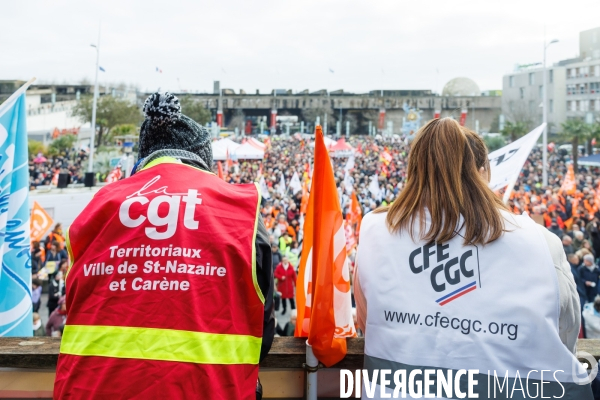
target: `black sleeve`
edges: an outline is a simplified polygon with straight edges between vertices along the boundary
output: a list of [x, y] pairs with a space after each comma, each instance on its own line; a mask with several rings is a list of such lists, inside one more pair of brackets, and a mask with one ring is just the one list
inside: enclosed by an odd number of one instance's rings
[[268, 234], [261, 217], [259, 215], [259, 220], [255, 245], [256, 247], [256, 263], [257, 281], [260, 289], [265, 299], [264, 308], [263, 331], [263, 337], [260, 358], [261, 362], [270, 350], [275, 332], [275, 326], [273, 296], [273, 272], [271, 256], [271, 251]]

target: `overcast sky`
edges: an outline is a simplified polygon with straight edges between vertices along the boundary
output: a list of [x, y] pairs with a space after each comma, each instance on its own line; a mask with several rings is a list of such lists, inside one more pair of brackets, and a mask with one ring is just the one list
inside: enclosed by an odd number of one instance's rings
[[596, 0], [437, 0], [408, 2], [404, 0], [210, 0], [118, 0], [20, 0], [2, 2], [0, 17], [0, 79], [28, 79], [34, 76], [43, 81], [78, 83], [85, 78], [93, 81], [96, 53], [89, 43], [96, 43], [101, 22], [100, 64], [107, 72], [100, 72], [100, 82], [124, 82], [138, 85], [142, 90], [169, 90], [212, 91], [213, 80], [221, 80], [222, 87], [265, 92], [274, 88], [299, 90], [342, 89], [352, 92], [364, 92], [374, 89], [430, 89], [439, 92], [448, 80], [460, 76], [472, 78], [482, 90], [501, 89], [502, 75], [513, 70], [514, 65], [542, 61], [545, 26], [547, 39], [560, 39], [548, 50], [548, 63], [577, 56], [579, 31], [600, 26], [600, 2]]

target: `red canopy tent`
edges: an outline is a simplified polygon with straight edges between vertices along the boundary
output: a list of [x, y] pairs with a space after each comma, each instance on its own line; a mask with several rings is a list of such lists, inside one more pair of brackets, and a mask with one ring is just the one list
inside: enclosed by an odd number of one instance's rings
[[330, 151], [332, 157], [347, 157], [351, 156], [354, 152], [354, 148], [347, 143], [344, 138], [339, 139], [334, 145], [328, 147], [329, 153]]
[[347, 143], [346, 142], [344, 138], [342, 138], [337, 141], [338, 142], [327, 149], [331, 152], [340, 151], [352, 151], [355, 149]]

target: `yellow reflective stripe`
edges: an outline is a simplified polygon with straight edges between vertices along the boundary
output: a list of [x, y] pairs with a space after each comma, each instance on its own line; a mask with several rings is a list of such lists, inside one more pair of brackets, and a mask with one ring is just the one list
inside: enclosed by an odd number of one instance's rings
[[173, 157], [167, 156], [162, 156], [152, 161], [143, 167], [141, 171], [148, 169], [160, 164], [177, 164], [186, 166], [194, 169], [201, 172], [216, 176], [213, 172], [207, 171], [194, 166], [183, 163]]
[[72, 250], [70, 242], [70, 238], [69, 234], [70, 226], [67, 229], [65, 237], [66, 241], [66, 246], [69, 258], [69, 264], [67, 270], [65, 274], [64, 279], [66, 281], [68, 275], [74, 263], [74, 259]]
[[261, 193], [259, 185], [255, 181], [254, 184], [257, 190], [258, 200], [257, 198], [256, 216], [253, 235], [252, 246], [252, 277], [254, 286], [259, 298], [264, 305], [265, 301], [264, 295], [261, 290], [258, 284], [257, 278], [256, 263], [256, 241], [258, 225], [259, 218], [261, 217], [260, 215]]
[[203, 364], [258, 364], [259, 360], [262, 338], [246, 335], [218, 334], [167, 329], [109, 326], [65, 325], [61, 344], [60, 353], [82, 356], [94, 356], [184, 362]]

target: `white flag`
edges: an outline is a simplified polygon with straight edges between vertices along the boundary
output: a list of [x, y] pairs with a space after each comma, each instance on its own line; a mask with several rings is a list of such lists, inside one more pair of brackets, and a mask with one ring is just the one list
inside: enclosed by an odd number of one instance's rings
[[355, 164], [355, 160], [354, 155], [351, 155], [348, 159], [348, 160], [344, 168], [344, 170], [346, 173], [347, 174], [350, 170], [354, 169]]
[[259, 182], [261, 193], [262, 198], [266, 199], [270, 199], [270, 194], [264, 178], [265, 177], [261, 176]]
[[377, 175], [373, 175], [370, 179], [371, 181], [368, 188], [370, 192], [374, 195], [376, 199], [380, 199], [381, 195], [380, 187], [379, 186], [378, 177]]
[[286, 191], [284, 175], [285, 174], [281, 173], [280, 180], [280, 182], [277, 189], [278, 193], [282, 196], [284, 196]]
[[354, 183], [354, 179], [352, 177], [349, 173], [346, 173], [344, 180], [344, 186], [347, 194], [350, 195], [351, 195], [354, 190], [353, 183]]
[[299, 177], [297, 172], [295, 172], [292, 177], [289, 185], [291, 190], [294, 195], [302, 190], [302, 186], [300, 182]]
[[490, 167], [491, 171], [491, 178], [489, 186], [494, 191], [501, 189], [517, 179], [533, 147], [542, 133], [544, 128], [544, 123], [526, 135], [504, 147], [489, 154]]

